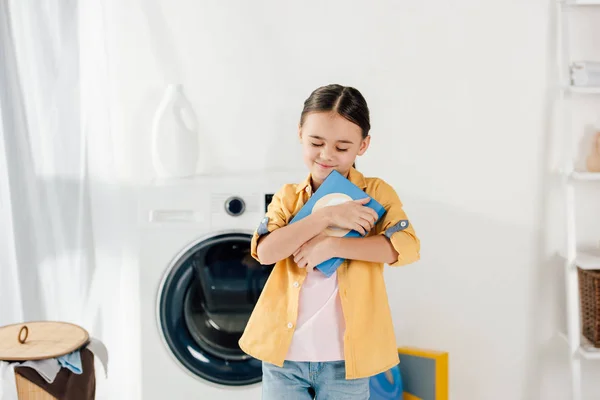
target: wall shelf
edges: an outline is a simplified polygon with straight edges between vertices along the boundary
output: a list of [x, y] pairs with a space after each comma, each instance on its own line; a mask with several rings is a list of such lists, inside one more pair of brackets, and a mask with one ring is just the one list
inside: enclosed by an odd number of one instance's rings
[[[582, 336], [580, 340], [580, 344], [576, 351], [576, 353], [585, 359], [590, 360], [600, 360], [600, 349], [593, 347], [589, 341], [584, 337]], [[560, 338], [564, 340], [565, 344], [569, 343], [568, 335], [564, 333], [559, 333]]]
[[570, 85], [572, 86], [568, 86], [564, 89], [572, 93], [581, 94], [600, 94], [600, 87], [590, 87], [576, 86]]
[[[600, 270], [600, 250], [590, 250], [586, 249], [584, 250], [578, 250], [574, 262], [570, 264], [572, 264], [572, 266], [587, 270]], [[566, 256], [564, 254], [560, 254], [561, 257], [566, 260]]]
[[568, 6], [600, 6], [600, 1], [596, 0], [566, 0], [564, 1], [559, 1], [560, 4]]
[[[575, 182], [600, 182], [600, 173], [572, 171], [576, 132], [573, 131], [573, 109], [576, 105], [570, 99], [571, 95], [591, 96], [600, 94], [600, 87], [576, 86], [572, 84], [571, 68], [572, 62], [570, 44], [570, 17], [574, 8], [581, 8], [581, 12], [596, 13], [590, 6], [600, 6], [600, 0], [563, 0], [557, 2], [557, 40], [558, 84], [561, 89], [558, 101], [558, 126], [562, 134], [563, 164], [566, 168], [563, 172], [563, 188], [565, 212], [565, 240], [564, 271], [566, 302], [566, 315], [567, 329], [564, 337], [570, 350], [571, 393], [570, 400], [581, 400], [591, 398], [582, 391], [582, 359], [600, 360], [600, 350], [593, 347], [582, 335], [581, 306], [580, 302], [578, 266], [584, 269], [600, 269], [600, 250], [590, 250], [582, 248], [577, 236], [577, 214], [576, 199], [578, 186]], [[596, 101], [595, 97], [590, 97], [590, 101]]]
[[600, 173], [584, 172], [579, 172], [575, 171], [570, 174], [570, 179], [578, 181], [600, 181]]
[[600, 360], [600, 349], [598, 348], [593, 347], [589, 341], [583, 337], [582, 337], [581, 341], [581, 345], [578, 350], [578, 353], [584, 358], [588, 360]]

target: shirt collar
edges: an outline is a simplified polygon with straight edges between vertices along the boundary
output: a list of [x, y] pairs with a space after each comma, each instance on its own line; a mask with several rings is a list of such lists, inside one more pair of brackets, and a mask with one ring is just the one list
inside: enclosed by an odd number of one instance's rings
[[[363, 190], [366, 188], [366, 181], [362, 173], [361, 173], [354, 168], [352, 166], [348, 175], [348, 180]], [[311, 175], [309, 174], [305, 180], [301, 183], [297, 185], [296, 192], [297, 194], [304, 190], [311, 185]]]

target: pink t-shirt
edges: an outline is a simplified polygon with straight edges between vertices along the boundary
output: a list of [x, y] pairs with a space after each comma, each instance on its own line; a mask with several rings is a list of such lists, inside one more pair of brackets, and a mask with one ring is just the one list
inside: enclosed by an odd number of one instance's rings
[[328, 278], [318, 270], [314, 270], [308, 273], [299, 294], [299, 307], [296, 328], [285, 360], [314, 362], [335, 361], [344, 360], [343, 341], [345, 325], [338, 289], [337, 272]]

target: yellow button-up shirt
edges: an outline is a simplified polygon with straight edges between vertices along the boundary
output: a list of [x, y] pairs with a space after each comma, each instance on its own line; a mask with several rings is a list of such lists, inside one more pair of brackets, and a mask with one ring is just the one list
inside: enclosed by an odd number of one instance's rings
[[[347, 380], [372, 376], [389, 369], [399, 363], [397, 347], [383, 275], [383, 264], [358, 260], [347, 260], [337, 269], [339, 293], [346, 326], [344, 336], [344, 351]], [[278, 366], [282, 366], [293, 336], [298, 312], [299, 292], [307, 273], [306, 269], [298, 267], [291, 256], [277, 262], [269, 277], [259, 298], [239, 343], [242, 350], [253, 357]], [[348, 179], [385, 207], [386, 212], [367, 236], [385, 233], [398, 253], [398, 259], [391, 266], [405, 265], [419, 260], [420, 242], [402, 207], [402, 203], [392, 187], [379, 178], [366, 178], [355, 169], [351, 169]], [[258, 239], [264, 234], [287, 225], [309, 199], [312, 193], [310, 175], [300, 184], [286, 184], [274, 196], [261, 225], [254, 234], [251, 244], [251, 254], [258, 262], [257, 249]]]

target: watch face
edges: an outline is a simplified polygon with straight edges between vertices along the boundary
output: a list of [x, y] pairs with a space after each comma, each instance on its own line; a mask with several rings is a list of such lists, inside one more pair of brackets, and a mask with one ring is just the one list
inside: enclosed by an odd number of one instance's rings
[[[324, 196], [318, 200], [315, 204], [313, 208], [313, 212], [318, 210], [324, 207], [338, 205], [352, 200], [351, 196], [341, 193], [331, 193]], [[328, 227], [324, 232], [327, 236], [343, 237], [350, 232], [350, 230], [341, 228], [333, 227]]]

